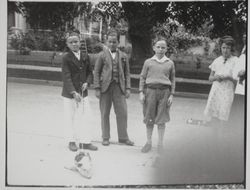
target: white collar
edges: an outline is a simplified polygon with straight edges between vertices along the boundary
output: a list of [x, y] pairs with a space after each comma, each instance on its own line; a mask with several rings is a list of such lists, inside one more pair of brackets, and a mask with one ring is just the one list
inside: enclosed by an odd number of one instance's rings
[[166, 61], [169, 61], [170, 59], [164, 55], [161, 59], [158, 59], [155, 54], [151, 59], [156, 60], [158, 62], [162, 63]]
[[77, 52], [72, 51], [75, 56], [79, 61], [80, 59], [80, 50]]
[[112, 59], [115, 59], [116, 54], [117, 50], [114, 52], [110, 52], [112, 51], [108, 48], [109, 51], [111, 55]]
[[117, 49], [115, 52], [111, 52], [111, 51], [108, 47], [108, 49], [111, 54], [115, 54], [117, 51]]
[[80, 50], [76, 52], [72, 51], [75, 55], [80, 55]]

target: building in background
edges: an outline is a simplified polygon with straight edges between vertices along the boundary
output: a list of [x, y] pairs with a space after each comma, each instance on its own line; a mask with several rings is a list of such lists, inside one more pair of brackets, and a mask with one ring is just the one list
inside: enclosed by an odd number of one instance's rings
[[[105, 35], [108, 29], [115, 26], [117, 29], [121, 31], [120, 40], [120, 46], [125, 52], [129, 54], [130, 58], [131, 50], [131, 45], [128, 41], [127, 33], [128, 27], [127, 23], [123, 20], [118, 22], [117, 19], [115, 22], [111, 17], [111, 12], [115, 12], [116, 8], [114, 10], [110, 9], [110, 6], [105, 6], [103, 5], [99, 7], [93, 4], [90, 14], [86, 12], [74, 18], [73, 22], [65, 22], [65, 32], [72, 26], [80, 31], [81, 37], [83, 39], [88, 39], [88, 41], [94, 41], [94, 43], [99, 42], [103, 43], [105, 39]], [[13, 35], [18, 35], [21, 33], [25, 33], [33, 30], [28, 23], [25, 18], [18, 10], [13, 8], [14, 9], [8, 9], [8, 48], [11, 48], [10, 43]], [[50, 32], [52, 30], [49, 28], [45, 30], [37, 30], [40, 31], [46, 31]]]
[[26, 21], [25, 17], [24, 17], [20, 14], [13, 11], [12, 12], [8, 12], [8, 30], [13, 29], [13, 28], [19, 30], [24, 31], [22, 32], [26, 32], [26, 31], [28, 27], [28, 23], [27, 25]]

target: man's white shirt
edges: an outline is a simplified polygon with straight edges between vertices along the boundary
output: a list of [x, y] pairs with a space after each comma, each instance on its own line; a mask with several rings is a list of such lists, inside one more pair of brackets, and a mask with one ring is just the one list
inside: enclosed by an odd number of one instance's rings
[[80, 50], [77, 52], [73, 52], [74, 56], [75, 55], [78, 60], [80, 60]]
[[110, 48], [109, 51], [112, 57], [112, 59], [115, 59], [116, 53], [117, 52], [111, 52]]

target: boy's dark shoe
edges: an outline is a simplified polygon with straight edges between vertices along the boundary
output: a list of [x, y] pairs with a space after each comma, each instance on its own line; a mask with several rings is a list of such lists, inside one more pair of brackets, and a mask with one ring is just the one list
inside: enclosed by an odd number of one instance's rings
[[130, 146], [133, 146], [134, 144], [135, 143], [128, 139], [126, 140], [119, 140], [119, 144], [120, 143]]
[[146, 143], [141, 150], [142, 153], [146, 153], [150, 151], [152, 149], [152, 145], [147, 143]]
[[91, 144], [80, 143], [79, 147], [81, 148], [79, 149], [86, 149], [94, 151], [98, 150], [98, 147], [95, 146], [90, 143]]
[[72, 151], [75, 152], [78, 150], [78, 147], [77, 147], [75, 142], [69, 142], [68, 148]]
[[107, 146], [110, 144], [109, 140], [103, 140], [102, 145]]

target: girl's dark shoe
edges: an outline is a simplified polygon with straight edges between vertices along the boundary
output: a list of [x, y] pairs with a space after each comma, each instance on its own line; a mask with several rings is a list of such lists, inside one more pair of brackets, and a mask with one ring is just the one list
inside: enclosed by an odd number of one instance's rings
[[146, 153], [150, 151], [152, 149], [152, 145], [147, 143], [146, 143], [141, 150], [142, 153]]
[[75, 142], [69, 142], [68, 148], [70, 148], [68, 149], [74, 152], [76, 152], [78, 149], [78, 147], [77, 147]]

